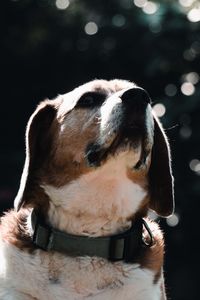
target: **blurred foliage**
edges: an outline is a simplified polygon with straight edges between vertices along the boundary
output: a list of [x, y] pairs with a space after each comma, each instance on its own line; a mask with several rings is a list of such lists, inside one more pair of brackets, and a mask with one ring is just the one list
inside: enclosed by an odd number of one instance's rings
[[60, 93], [65, 93], [79, 84], [95, 78], [122, 78], [134, 81], [148, 90], [155, 104], [160, 102], [166, 111], [161, 119], [167, 131], [172, 149], [172, 156], [175, 179], [176, 209], [178, 221], [175, 227], [169, 227], [170, 222], [160, 221], [166, 232], [167, 248], [166, 268], [170, 299], [183, 300], [197, 300], [197, 281], [199, 267], [196, 262], [196, 258], [199, 252], [199, 246], [195, 244], [198, 225], [200, 186], [199, 182], [200, 168], [200, 132], [199, 128], [200, 108], [200, 85], [199, 81], [200, 69], [200, 6], [199, 1], [189, 0], [170, 1], [120, 0], [58, 0], [54, 1], [46, 0], [7, 0], [1, 2], [0, 16], [1, 40], [1, 53], [0, 57], [1, 73], [1, 99], [2, 111], [0, 123], [1, 127], [1, 175], [0, 198], [2, 209], [10, 206], [18, 186], [24, 158], [24, 129], [29, 116], [38, 102], [47, 97], [53, 98]]

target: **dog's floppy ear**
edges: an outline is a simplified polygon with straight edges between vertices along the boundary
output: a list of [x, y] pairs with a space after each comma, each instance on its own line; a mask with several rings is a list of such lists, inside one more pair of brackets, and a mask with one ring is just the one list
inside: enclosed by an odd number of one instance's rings
[[19, 190], [14, 202], [15, 209], [18, 211], [26, 202], [26, 194], [30, 187], [30, 186], [34, 180], [34, 176], [33, 175], [42, 161], [47, 153], [49, 145], [49, 140], [50, 138], [48, 132], [56, 111], [55, 108], [54, 101], [46, 100], [40, 104], [30, 118], [27, 125], [26, 132], [26, 155], [25, 162], [20, 184]]
[[152, 155], [151, 164], [149, 172], [149, 178], [150, 200], [150, 208], [154, 210], [158, 215], [165, 217], [169, 216], [173, 213], [174, 207], [174, 203], [173, 178], [171, 168], [171, 161], [170, 150], [167, 138], [158, 119], [154, 115], [154, 142], [152, 151]]

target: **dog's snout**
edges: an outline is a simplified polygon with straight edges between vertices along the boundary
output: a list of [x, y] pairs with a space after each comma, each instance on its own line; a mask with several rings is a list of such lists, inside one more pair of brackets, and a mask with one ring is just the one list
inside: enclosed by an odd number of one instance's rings
[[124, 110], [123, 108], [124, 116], [124, 127], [127, 135], [133, 135], [133, 134], [142, 136], [145, 134], [146, 130], [145, 125], [146, 127], [146, 119], [149, 118], [149, 114], [148, 105], [151, 101], [149, 96], [147, 92], [143, 89], [139, 87], [135, 87], [125, 91], [121, 96], [122, 103]]
[[124, 92], [121, 97], [122, 100], [125, 105], [129, 107], [127, 108], [132, 108], [139, 107], [144, 108], [151, 102], [150, 98], [148, 94], [144, 89], [140, 88], [133, 88]]

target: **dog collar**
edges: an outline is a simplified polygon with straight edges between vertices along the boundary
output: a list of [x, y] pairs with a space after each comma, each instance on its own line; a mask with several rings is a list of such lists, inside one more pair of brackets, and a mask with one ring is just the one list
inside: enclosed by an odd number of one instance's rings
[[[106, 237], [87, 237], [68, 234], [53, 228], [44, 223], [41, 217], [33, 209], [31, 219], [33, 231], [33, 235], [32, 240], [34, 245], [46, 251], [56, 251], [72, 256], [95, 256], [104, 258], [113, 261], [118, 261], [122, 260], [126, 262], [132, 262], [136, 260], [141, 252], [141, 248], [147, 247], [151, 247], [153, 243], [153, 236], [151, 231], [145, 220], [141, 218], [134, 221], [130, 229], [122, 233]], [[147, 231], [149, 236], [148, 243], [143, 239], [143, 227]]]

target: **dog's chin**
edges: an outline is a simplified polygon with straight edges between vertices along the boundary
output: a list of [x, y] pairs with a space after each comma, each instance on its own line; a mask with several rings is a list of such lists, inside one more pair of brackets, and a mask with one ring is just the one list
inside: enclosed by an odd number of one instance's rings
[[86, 152], [86, 157], [87, 163], [89, 167], [99, 167], [105, 163], [108, 160], [113, 157], [115, 157], [123, 153], [125, 154], [123, 155], [129, 155], [131, 154], [136, 157], [136, 160], [132, 166], [133, 168], [137, 165], [141, 158], [142, 152], [142, 139], [141, 137], [136, 139], [131, 139], [127, 136], [122, 136], [118, 135], [110, 145], [109, 147], [105, 147], [109, 144], [107, 142], [105, 145], [101, 145], [98, 143], [92, 143], [88, 145]]

